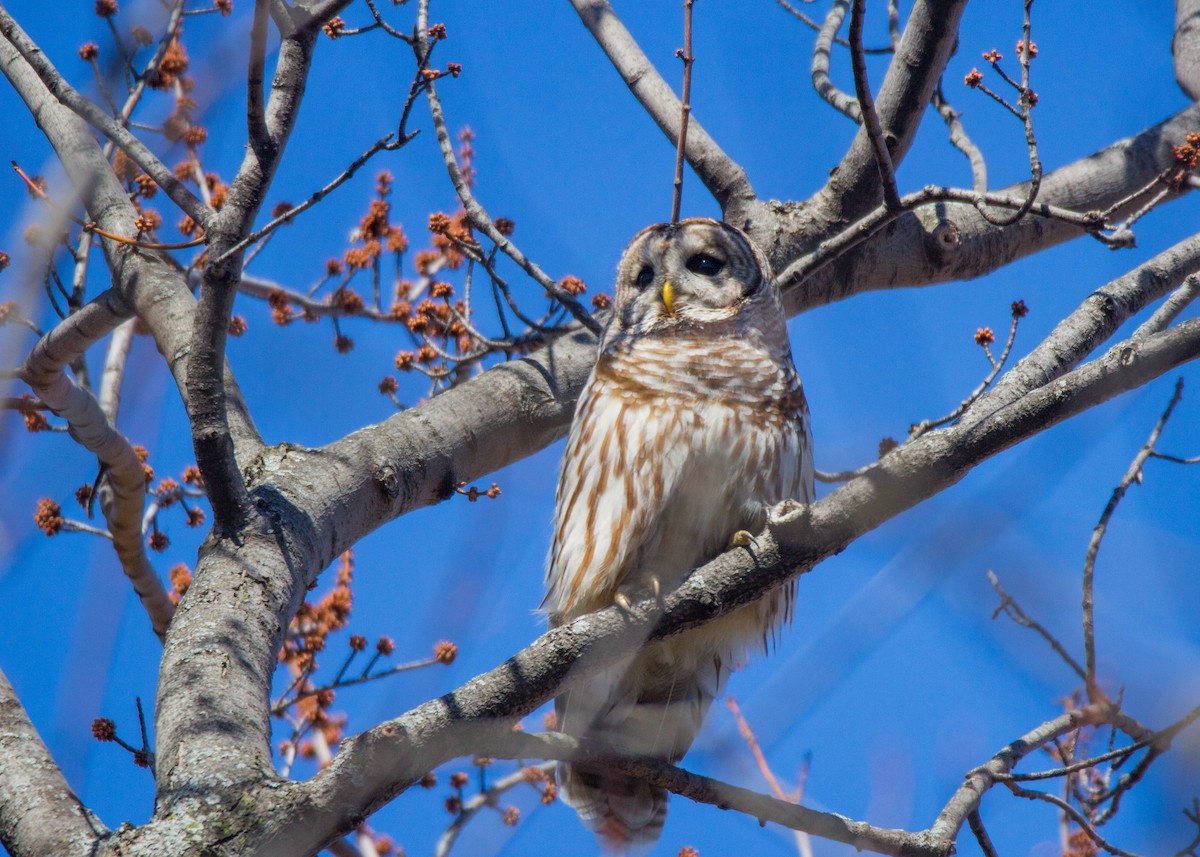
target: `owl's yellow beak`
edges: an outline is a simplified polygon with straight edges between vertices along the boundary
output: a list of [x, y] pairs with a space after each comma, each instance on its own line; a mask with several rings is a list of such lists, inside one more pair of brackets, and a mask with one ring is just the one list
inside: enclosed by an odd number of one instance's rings
[[673, 314], [673, 305], [674, 295], [672, 283], [668, 280], [663, 283], [661, 294], [661, 298], [668, 314]]

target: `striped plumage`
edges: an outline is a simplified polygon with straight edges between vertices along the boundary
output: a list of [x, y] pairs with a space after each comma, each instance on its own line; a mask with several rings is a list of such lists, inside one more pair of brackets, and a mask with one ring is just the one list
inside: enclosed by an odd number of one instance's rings
[[[562, 463], [544, 605], [554, 626], [613, 603], [619, 592], [633, 592], [655, 581], [668, 592], [692, 569], [720, 554], [736, 531], [760, 529], [770, 506], [785, 499], [812, 500], [813, 472], [808, 411], [790, 353], [780, 296], [766, 261], [741, 231], [713, 220], [693, 219], [649, 227], [633, 239], [619, 264], [613, 315], [603, 335], [597, 364], [582, 393]], [[721, 693], [727, 673], [788, 616], [793, 591], [790, 587], [712, 623], [645, 647], [639, 653], [578, 685], [556, 700], [559, 730], [608, 742], [629, 752], [678, 761], [690, 746], [714, 697]], [[560, 793], [611, 851], [654, 843], [665, 819], [666, 794], [639, 781], [572, 765], [559, 765]]]

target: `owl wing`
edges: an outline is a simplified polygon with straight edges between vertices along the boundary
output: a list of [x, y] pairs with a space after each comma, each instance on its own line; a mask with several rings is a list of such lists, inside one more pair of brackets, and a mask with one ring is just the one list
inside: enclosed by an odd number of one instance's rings
[[543, 604], [554, 625], [611, 604], [618, 589], [629, 581], [639, 552], [655, 524], [655, 510], [674, 492], [688, 459], [689, 431], [681, 414], [630, 383], [604, 373], [602, 360], [582, 394], [563, 458], [557, 494], [553, 538], [547, 570], [547, 594]]

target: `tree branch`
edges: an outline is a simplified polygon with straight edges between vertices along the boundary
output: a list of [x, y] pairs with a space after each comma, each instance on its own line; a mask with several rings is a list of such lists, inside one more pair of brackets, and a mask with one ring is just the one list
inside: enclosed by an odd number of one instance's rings
[[563, 761], [581, 762], [636, 778], [696, 802], [746, 814], [764, 824], [769, 821], [788, 828], [852, 846], [857, 849], [898, 857], [950, 857], [954, 852], [953, 842], [947, 839], [937, 840], [919, 832], [878, 827], [834, 813], [816, 811], [794, 803], [692, 772], [655, 758], [630, 756], [596, 742], [583, 740], [561, 733], [528, 734], [510, 733], [486, 742], [487, 753], [499, 758], [542, 758]]
[[[987, 393], [980, 397], [968, 411], [968, 416], [1004, 407], [1032, 390], [1044, 387], [1084, 359], [1111, 336], [1124, 322], [1172, 289], [1186, 277], [1200, 269], [1200, 233], [1166, 250], [1119, 278], [1096, 290], [1074, 311], [1060, 322], [1046, 339], [1025, 357]], [[1154, 337], [1144, 337], [1126, 342], [1147, 341]]]
[[863, 127], [871, 144], [878, 172], [884, 206], [891, 211], [899, 208], [900, 202], [892, 159], [871, 91], [867, 71], [862, 38], [863, 20], [865, 12], [865, 0], [853, 0], [849, 36], [854, 81]]
[[[837, 39], [836, 35], [845, 18], [849, 0], [836, 0], [827, 14], [824, 23], [818, 29], [818, 37], [815, 41], [811, 66], [811, 80], [816, 93], [834, 108], [855, 122], [861, 124], [862, 118], [861, 107], [857, 101], [837, 87], [832, 81], [829, 74], [832, 46]], [[800, 14], [788, 7], [795, 14]]]
[[226, 252], [249, 234], [293, 129], [305, 89], [317, 31], [310, 28], [298, 28], [281, 42], [272, 90], [264, 111], [261, 104], [263, 44], [266, 34], [266, 3], [258, 2], [255, 11], [248, 76], [248, 144], [242, 164], [230, 185], [227, 201], [207, 231], [212, 260], [204, 267], [187, 368], [187, 401], [196, 457], [214, 513], [214, 529], [232, 534], [252, 511], [230, 431], [224, 377], [226, 336], [242, 267], [242, 254]]
[[[681, 102], [637, 43], [616, 14], [607, 0], [570, 0], [583, 22], [631, 91], [672, 144], [679, 139]], [[730, 158], [707, 133], [693, 115], [690, 121], [686, 152], [687, 160], [702, 182], [717, 201], [731, 222], [741, 220], [740, 213], [757, 200], [744, 169]]]
[[142, 465], [128, 440], [110, 424], [100, 404], [92, 394], [70, 380], [64, 369], [88, 348], [127, 320], [130, 314], [118, 302], [112, 291], [106, 291], [72, 315], [39, 340], [25, 362], [22, 377], [54, 413], [66, 420], [72, 437], [92, 453], [108, 471], [101, 497], [101, 506], [121, 566], [133, 585], [160, 640], [164, 639], [174, 609], [159, 578], [148, 559], [143, 541], [142, 520], [146, 483]]
[[[884, 141], [893, 164], [898, 165], [908, 152], [918, 127], [956, 43], [959, 21], [967, 0], [916, 0], [876, 101]], [[814, 205], [831, 219], [847, 223], [874, 207], [881, 194], [880, 174], [876, 166], [875, 151], [868, 128], [861, 125], [851, 147], [826, 185], [813, 199]]]
[[1183, 381], [1180, 377], [1175, 386], [1174, 394], [1145, 442], [1133, 459], [1124, 475], [1112, 493], [1091, 536], [1084, 563], [1082, 608], [1083, 612], [1083, 634], [1085, 654], [1085, 685], [1089, 701], [1098, 702], [1107, 699], [1097, 684], [1096, 667], [1093, 585], [1096, 559], [1110, 519], [1129, 487], [1136, 481], [1141, 482], [1143, 466], [1152, 453], [1162, 431], [1182, 396]]
[[[1006, 228], [990, 225], [971, 204], [948, 203], [897, 219], [890, 228], [785, 292], [785, 308], [791, 314], [867, 291], [934, 284], [979, 277], [1015, 260], [1081, 236], [1081, 227], [1064, 221], [1027, 217]], [[1200, 105], [1194, 105], [1156, 125], [1045, 175], [1042, 181], [1038, 203], [1080, 213], [1100, 211], [1127, 198], [1132, 191], [1148, 185], [1175, 162], [1171, 149], [1200, 124]], [[809, 206], [773, 208], [776, 218], [751, 230], [752, 237], [764, 248], [776, 270], [782, 270], [813, 249], [815, 244], [842, 230], [846, 224], [831, 223], [814, 229]], [[1028, 182], [995, 191], [998, 196], [1025, 199]], [[1138, 206], [1134, 202], [1112, 213], [1114, 219]]]
[[65, 857], [82, 857], [93, 854], [100, 839], [108, 834], [108, 830], [80, 801], [70, 788], [22, 706], [6, 676], [0, 671], [0, 797], [0, 841], [13, 857], [42, 857], [47, 854]]
[[1193, 101], [1200, 100], [1200, 0], [1176, 0], [1176, 22], [1171, 46], [1174, 62], [1176, 80], [1183, 92]]
[[1112, 706], [1092, 704], [1075, 709], [1053, 720], [1047, 722], [1003, 748], [986, 764], [971, 772], [942, 811], [930, 830], [934, 836], [955, 839], [964, 821], [977, 811], [984, 793], [1007, 776], [1021, 759], [1054, 739], [1086, 726], [1112, 722]]

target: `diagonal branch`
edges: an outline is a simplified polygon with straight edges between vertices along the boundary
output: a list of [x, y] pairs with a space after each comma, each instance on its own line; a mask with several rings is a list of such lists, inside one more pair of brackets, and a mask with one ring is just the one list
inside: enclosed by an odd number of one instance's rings
[[[921, 120], [956, 44], [959, 21], [967, 0], [917, 0], [911, 13], [876, 100], [883, 138], [893, 164], [898, 165], [909, 150]], [[827, 184], [812, 200], [816, 208], [832, 219], [848, 223], [870, 210], [881, 196], [881, 183], [871, 136], [866, 126], [861, 126], [853, 143]]]
[[230, 186], [227, 201], [207, 231], [212, 259], [204, 268], [187, 366], [187, 401], [196, 457], [214, 513], [214, 527], [221, 532], [233, 532], [252, 510], [230, 431], [224, 376], [226, 336], [242, 268], [243, 254], [227, 252], [249, 235], [294, 127], [304, 93], [318, 30], [300, 26], [281, 41], [270, 97], [263, 108], [261, 97], [266, 31], [266, 0], [256, 3], [247, 76], [247, 103], [248, 145], [241, 165]]
[[[570, 0], [580, 18], [638, 101], [671, 142], [679, 139], [681, 102], [623, 24], [607, 0]], [[693, 117], [690, 121], [686, 152], [688, 162], [731, 221], [741, 220], [737, 213], [758, 200], [745, 171], [724, 152]]]
[[798, 804], [695, 773], [659, 759], [631, 756], [597, 742], [579, 739], [562, 733], [529, 734], [516, 732], [497, 736], [482, 745], [490, 755], [500, 758], [539, 758], [579, 762], [633, 777], [697, 802], [743, 813], [763, 823], [770, 822], [864, 850], [896, 857], [950, 857], [954, 852], [952, 840], [931, 838], [924, 833], [878, 827], [834, 813], [817, 811]]
[[80, 801], [71, 789], [28, 716], [6, 676], [0, 671], [0, 796], [0, 840], [13, 857], [40, 857], [51, 854], [66, 857], [82, 857], [93, 854], [100, 840], [108, 834], [108, 830]]
[[[425, 90], [442, 155], [449, 175], [461, 203], [473, 227], [484, 234], [531, 277], [569, 311], [579, 323], [599, 337], [603, 327], [578, 301], [523, 254], [509, 238], [501, 233], [488, 213], [473, 195], [457, 161], [433, 79], [429, 78], [425, 85]], [[414, 50], [422, 67], [426, 63], [430, 51], [425, 13], [428, 3], [424, 2], [418, 7], [417, 40]]]
[[1082, 727], [1112, 722], [1113, 709], [1109, 704], [1091, 704], [1075, 709], [1047, 722], [1003, 748], [986, 764], [972, 771], [944, 808], [930, 830], [934, 836], [954, 839], [962, 825], [970, 815], [978, 811], [982, 795], [998, 782], [1004, 781], [1021, 759], [1058, 737], [1066, 735]]
[[[1045, 340], [1025, 357], [989, 392], [980, 397], [967, 413], [977, 415], [988, 410], [1006, 406], [1031, 390], [1045, 386], [1056, 379], [1066, 370], [1076, 365], [1104, 342], [1126, 321], [1179, 284], [1184, 278], [1200, 269], [1200, 233], [1164, 251], [1126, 274], [1096, 290], [1079, 307], [1060, 322]], [[1152, 337], [1143, 337], [1139, 340], [1135, 337], [1128, 342], [1147, 341]]]
[[[1083, 233], [1079, 226], [1066, 221], [1026, 218], [1006, 228], [989, 224], [972, 204], [946, 203], [912, 216], [901, 217], [887, 230], [785, 292], [785, 306], [790, 314], [839, 300], [866, 291], [942, 283], [978, 277], [1020, 258], [1079, 237]], [[1080, 213], [1098, 212], [1127, 198], [1132, 191], [1147, 186], [1176, 162], [1171, 150], [1200, 124], [1200, 105], [1193, 105], [1162, 122], [1047, 174], [1042, 180], [1038, 203]], [[816, 236], [810, 220], [800, 212], [791, 220], [751, 230], [752, 236], [766, 249], [776, 270], [782, 270], [813, 249], [814, 244], [845, 227], [842, 223], [827, 224]], [[995, 191], [996, 195], [1024, 200], [1028, 192], [1028, 182]], [[1138, 206], [1127, 202], [1126, 207], [1110, 213], [1112, 221]]]

